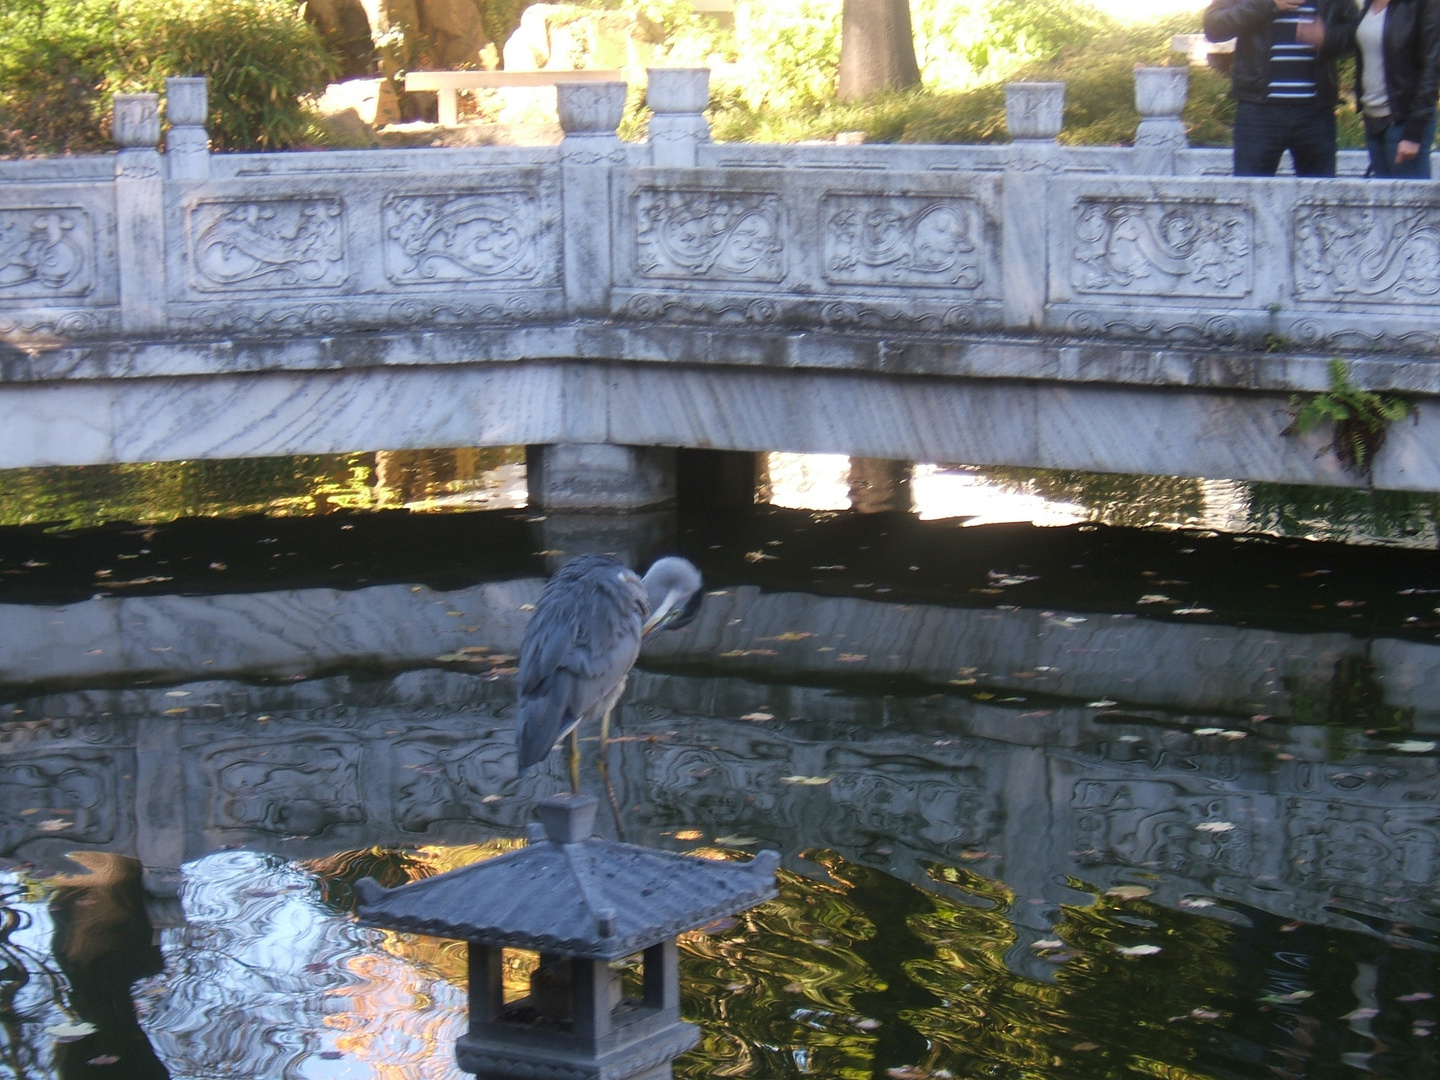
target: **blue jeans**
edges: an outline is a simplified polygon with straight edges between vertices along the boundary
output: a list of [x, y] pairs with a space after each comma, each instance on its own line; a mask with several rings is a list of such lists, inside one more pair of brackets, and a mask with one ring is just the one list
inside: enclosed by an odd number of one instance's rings
[[1420, 153], [1410, 161], [1397, 165], [1395, 161], [1398, 145], [1402, 138], [1402, 126], [1391, 124], [1382, 134], [1372, 135], [1367, 132], [1366, 142], [1371, 164], [1371, 175], [1376, 178], [1417, 179], [1431, 179], [1431, 148], [1436, 132], [1436, 118], [1432, 118], [1419, 139]]
[[1312, 103], [1264, 103], [1238, 102], [1236, 110], [1233, 142], [1234, 150], [1234, 175], [1239, 176], [1275, 176], [1284, 151], [1289, 149], [1297, 176], [1330, 177], [1335, 176], [1337, 145], [1336, 121], [1333, 110], [1323, 109]]

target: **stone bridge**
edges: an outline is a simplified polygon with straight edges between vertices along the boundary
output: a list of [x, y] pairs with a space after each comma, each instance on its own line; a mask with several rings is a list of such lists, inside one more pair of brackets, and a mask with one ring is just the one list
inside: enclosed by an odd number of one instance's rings
[[1059, 144], [1061, 84], [1009, 86], [1010, 144], [989, 146], [766, 146], [709, 142], [705, 71], [653, 71], [648, 142], [618, 140], [624, 84], [562, 84], [558, 96], [565, 137], [558, 147], [209, 154], [203, 80], [170, 81], [164, 153], [155, 95], [116, 98], [116, 155], [0, 163], [0, 467], [505, 444], [811, 451], [874, 457], [1329, 484], [1358, 483], [1318, 450], [1326, 437], [1282, 438], [1290, 394], [1325, 389], [1327, 360], [1344, 355], [1359, 385], [1407, 393], [1419, 404], [1418, 424], [1398, 424], [1375, 470], [1379, 487], [1440, 491], [1440, 196], [1430, 184], [1360, 181], [1354, 154], [1336, 181], [1231, 179], [1228, 152], [1188, 148], [1182, 122], [1184, 68], [1137, 72], [1141, 122], [1134, 147], [1074, 148]]

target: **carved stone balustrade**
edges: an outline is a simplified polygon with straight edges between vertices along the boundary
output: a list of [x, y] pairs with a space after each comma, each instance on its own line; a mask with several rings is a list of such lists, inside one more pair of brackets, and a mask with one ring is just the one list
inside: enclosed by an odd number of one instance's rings
[[783, 449], [891, 459], [968, 462], [1326, 484], [1358, 484], [1312, 441], [1281, 437], [1290, 395], [1327, 389], [1329, 358], [1347, 356], [1357, 383], [1417, 399], [1420, 424], [1396, 426], [1376, 468], [1380, 487], [1440, 491], [1440, 281], [1433, 272], [1440, 202], [1431, 185], [1358, 181], [1364, 155], [1342, 155], [1339, 180], [1231, 178], [1229, 151], [1189, 148], [1183, 142], [1184, 68], [1137, 72], [1141, 125], [1133, 148], [1059, 145], [1063, 84], [1020, 84], [1007, 89], [1010, 146], [763, 146], [707, 142], [703, 71], [655, 71], [651, 142], [620, 141], [624, 83], [560, 84], [561, 146], [211, 155], [201, 146], [202, 86], [172, 82], [170, 151], [160, 155], [154, 97], [117, 96], [118, 156], [0, 163], [0, 467], [505, 443]]
[[1021, 82], [1007, 84], [1005, 88], [1007, 129], [1013, 141], [1030, 140], [1053, 141], [1062, 130], [1065, 84], [1057, 82]]
[[208, 110], [208, 80], [204, 78], [184, 78], [172, 77], [166, 79], [166, 116], [172, 126], [166, 138], [166, 153], [169, 164], [169, 176], [174, 179], [198, 179], [207, 177], [209, 172], [209, 140], [206, 125]]
[[711, 141], [709, 124], [703, 114], [709, 103], [709, 68], [677, 69], [651, 68], [649, 72], [647, 103], [653, 112], [649, 127], [649, 140], [652, 146], [653, 162], [657, 167], [694, 167], [697, 163], [697, 147]]

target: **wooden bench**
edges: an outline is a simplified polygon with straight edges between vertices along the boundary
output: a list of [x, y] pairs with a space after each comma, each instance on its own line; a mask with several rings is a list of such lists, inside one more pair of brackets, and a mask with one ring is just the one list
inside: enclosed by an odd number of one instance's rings
[[405, 91], [434, 91], [438, 98], [438, 124], [449, 127], [457, 126], [457, 105], [458, 91], [463, 90], [514, 87], [536, 87], [551, 86], [561, 82], [607, 82], [624, 81], [624, 74], [618, 69], [591, 69], [587, 70], [531, 71], [420, 71], [407, 73], [404, 80]]

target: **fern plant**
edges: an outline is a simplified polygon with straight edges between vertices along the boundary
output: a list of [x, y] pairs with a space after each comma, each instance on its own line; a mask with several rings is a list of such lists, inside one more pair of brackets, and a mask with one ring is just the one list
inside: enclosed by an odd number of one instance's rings
[[1286, 436], [1301, 435], [1326, 423], [1332, 424], [1332, 440], [1320, 451], [1331, 450], [1344, 468], [1364, 478], [1373, 485], [1373, 460], [1385, 443], [1390, 426], [1409, 415], [1418, 422], [1418, 406], [1403, 396], [1360, 389], [1352, 383], [1343, 359], [1335, 358], [1329, 364], [1329, 390], [1308, 396], [1292, 395], [1290, 401], [1293, 411], [1291, 422], [1281, 433]]

